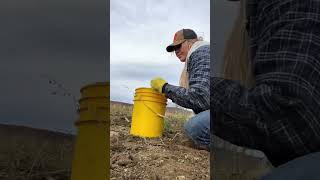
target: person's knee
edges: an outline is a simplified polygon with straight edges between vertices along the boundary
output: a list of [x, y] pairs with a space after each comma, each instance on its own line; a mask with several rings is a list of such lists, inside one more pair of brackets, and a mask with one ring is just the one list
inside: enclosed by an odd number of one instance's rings
[[194, 135], [193, 131], [196, 125], [192, 118], [190, 119], [186, 122], [185, 122], [184, 126], [184, 130], [188, 136], [192, 138], [193, 135], [194, 137]]
[[209, 129], [210, 125], [210, 111], [208, 110], [203, 112], [202, 112], [193, 117], [184, 124], [184, 129], [187, 134], [191, 139], [196, 140], [197, 138], [202, 136], [204, 129]]

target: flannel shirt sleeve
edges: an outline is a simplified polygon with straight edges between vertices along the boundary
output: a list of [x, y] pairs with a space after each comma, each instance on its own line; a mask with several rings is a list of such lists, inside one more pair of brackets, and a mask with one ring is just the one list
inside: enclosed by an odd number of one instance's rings
[[[252, 57], [256, 82], [256, 86], [249, 89], [242, 86], [237, 82], [216, 77], [211, 77], [211, 117], [213, 133], [222, 138], [234, 144], [262, 150], [268, 153], [274, 165], [278, 165], [294, 158], [310, 152], [319, 150], [319, 138], [319, 114], [320, 108], [318, 102], [320, 98], [319, 94], [320, 66], [319, 67], [320, 51], [320, 1], [312, 0], [288, 0], [284, 1], [278, 0], [261, 0], [256, 2], [255, 16], [251, 17], [250, 31], [252, 50]], [[311, 144], [310, 139], [315, 139]]]
[[210, 108], [210, 46], [205, 46], [201, 47], [192, 53], [189, 59], [189, 68], [188, 66], [189, 72], [189, 89], [184, 88], [179, 86], [175, 86], [168, 83], [164, 88], [164, 92], [168, 98], [172, 100], [175, 103], [183, 107], [191, 109], [196, 113], [201, 112]]
[[255, 149], [260, 149], [265, 142], [265, 138], [267, 131], [267, 126], [268, 124], [263, 117], [267, 117], [271, 114], [282, 114], [278, 103], [281, 102], [281, 98], [269, 85], [262, 85], [249, 89], [245, 88], [236, 81], [224, 79], [216, 77], [211, 77], [211, 114], [214, 134], [234, 144]]

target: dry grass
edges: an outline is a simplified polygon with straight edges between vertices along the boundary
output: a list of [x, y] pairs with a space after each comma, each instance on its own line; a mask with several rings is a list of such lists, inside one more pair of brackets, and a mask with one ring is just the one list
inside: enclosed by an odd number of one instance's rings
[[116, 103], [111, 103], [110, 106], [111, 114], [117, 116], [126, 116], [126, 117], [131, 119], [132, 112], [133, 108], [133, 106], [131, 105]]
[[[54, 180], [59, 179], [70, 179], [70, 173], [73, 148], [73, 136], [62, 136], [58, 133], [48, 133], [43, 131], [39, 131], [22, 127], [10, 127], [11, 131], [6, 130], [1, 126], [0, 162], [0, 179], [20, 180], [43, 180], [50, 179]], [[12, 129], [16, 129], [13, 132]]]

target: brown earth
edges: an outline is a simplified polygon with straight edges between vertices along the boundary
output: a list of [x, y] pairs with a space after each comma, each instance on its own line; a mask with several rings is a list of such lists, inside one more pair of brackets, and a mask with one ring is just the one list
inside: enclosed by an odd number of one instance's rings
[[[134, 137], [129, 134], [131, 117], [132, 105], [115, 104], [111, 103], [110, 154], [111, 155], [110, 166], [111, 179], [209, 179], [209, 152], [192, 148], [189, 144], [185, 135], [181, 132], [184, 121], [190, 117], [191, 112], [173, 108], [168, 109], [166, 114], [169, 118], [165, 120], [165, 130], [163, 138], [147, 139]], [[70, 179], [71, 165], [75, 136], [73, 135], [50, 131], [18, 126], [0, 124], [0, 179], [25, 180], [61, 180]], [[224, 147], [214, 149], [214, 169], [213, 178], [224, 180], [255, 180], [273, 168], [265, 158], [259, 158], [232, 150], [233, 146], [214, 140], [218, 148], [220, 144], [225, 144]]]
[[187, 111], [176, 111], [180, 113], [176, 113], [171, 109], [166, 115], [171, 117], [165, 121], [165, 131], [163, 137], [150, 139], [134, 137], [129, 134], [130, 130], [131, 116], [132, 107], [128, 106], [124, 107], [118, 104], [111, 104], [110, 146], [110, 153], [111, 157], [110, 164], [111, 179], [153, 179], [157, 180], [164, 179], [209, 179], [209, 151], [195, 149], [189, 144], [186, 136], [182, 133], [182, 129], [184, 122], [191, 113]]
[[36, 129], [28, 127], [0, 124], [0, 179], [7, 180], [65, 180], [70, 179], [72, 155], [75, 138], [73, 135], [45, 130]]

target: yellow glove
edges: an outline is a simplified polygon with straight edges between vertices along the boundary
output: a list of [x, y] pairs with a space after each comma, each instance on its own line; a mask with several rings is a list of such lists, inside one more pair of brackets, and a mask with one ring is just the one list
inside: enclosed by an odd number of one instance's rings
[[155, 77], [157, 78], [152, 79], [150, 85], [151, 83], [151, 88], [152, 88], [158, 92], [162, 93], [162, 89], [165, 83], [166, 84], [167, 82], [165, 80], [159, 77]]

